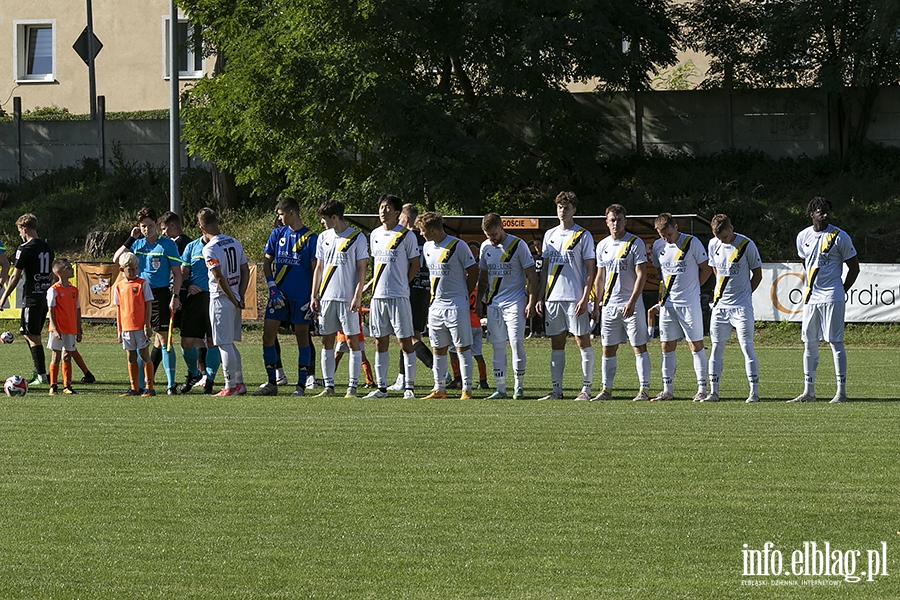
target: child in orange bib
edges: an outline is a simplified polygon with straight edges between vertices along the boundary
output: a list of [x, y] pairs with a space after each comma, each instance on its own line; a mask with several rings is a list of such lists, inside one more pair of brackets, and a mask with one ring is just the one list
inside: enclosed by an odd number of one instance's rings
[[[118, 338], [127, 354], [130, 388], [121, 396], [155, 396], [154, 385], [154, 368], [148, 348], [150, 341], [149, 337], [151, 329], [151, 312], [153, 293], [147, 281], [138, 276], [138, 258], [132, 252], [125, 252], [119, 258], [120, 269], [123, 275], [114, 286], [113, 295], [113, 303], [117, 308]], [[138, 353], [143, 363], [147, 389], [142, 391], [139, 387], [139, 376]]]
[[62, 362], [63, 394], [75, 394], [72, 384], [72, 355], [75, 351], [75, 344], [82, 340], [82, 328], [78, 290], [68, 282], [74, 274], [72, 267], [67, 259], [62, 258], [53, 261], [51, 268], [57, 282], [47, 290], [47, 300], [49, 319], [49, 337], [47, 346], [51, 353], [51, 362], [49, 368], [50, 395], [57, 395], [60, 366]]

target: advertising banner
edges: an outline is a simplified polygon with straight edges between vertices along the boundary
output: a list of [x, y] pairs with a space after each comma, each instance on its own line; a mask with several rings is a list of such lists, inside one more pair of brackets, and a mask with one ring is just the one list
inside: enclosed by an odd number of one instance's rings
[[[20, 279], [15, 289], [10, 295], [5, 303], [2, 307], [2, 312], [0, 312], [0, 318], [7, 319], [19, 319], [21, 315], [21, 309], [23, 305], [22, 294], [23, 293], [24, 281]], [[12, 267], [9, 272], [12, 273]]]
[[[77, 273], [77, 285], [81, 302], [82, 317], [88, 319], [93, 318], [116, 319], [116, 308], [112, 302], [112, 290], [121, 273], [119, 268], [116, 264], [79, 263]], [[242, 319], [248, 321], [258, 320], [256, 280], [257, 265], [250, 263], [250, 284], [247, 290], [245, 304], [246, 308], [242, 311]]]
[[[2, 308], [4, 309], [0, 314], [0, 318], [7, 319], [19, 319], [24, 305], [23, 293], [24, 285], [24, 275], [19, 281], [15, 289], [10, 295], [7, 301]], [[69, 280], [71, 284], [77, 286], [77, 277], [78, 265], [73, 263], [72, 266], [77, 276]], [[9, 273], [13, 272], [12, 266]]]
[[[846, 294], [845, 322], [900, 322], [900, 265], [872, 263], [861, 263], [859, 276], [854, 285]], [[754, 318], [759, 321], [801, 321], [805, 284], [803, 264], [799, 262], [784, 263], [764, 263], [762, 267], [762, 282], [753, 295]]]

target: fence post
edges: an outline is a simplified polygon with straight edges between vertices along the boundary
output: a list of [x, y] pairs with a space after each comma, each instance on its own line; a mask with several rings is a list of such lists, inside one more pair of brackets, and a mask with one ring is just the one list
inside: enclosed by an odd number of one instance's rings
[[22, 128], [21, 124], [22, 110], [21, 97], [13, 97], [13, 113], [16, 131], [16, 151], [17, 173], [17, 183], [21, 182], [23, 170], [22, 149]]
[[726, 96], [726, 138], [728, 149], [733, 151], [734, 147], [733, 118], [733, 100], [732, 96], [733, 84], [733, 68], [731, 62], [726, 62], [725, 66], [724, 89]]
[[97, 97], [98, 134], [99, 138], [99, 156], [101, 168], [101, 172], [105, 173], [106, 167], [105, 138], [105, 95], [101, 95]]
[[641, 157], [643, 154], [643, 107], [642, 92], [634, 91], [633, 95], [635, 134], [634, 142], [636, 155]]

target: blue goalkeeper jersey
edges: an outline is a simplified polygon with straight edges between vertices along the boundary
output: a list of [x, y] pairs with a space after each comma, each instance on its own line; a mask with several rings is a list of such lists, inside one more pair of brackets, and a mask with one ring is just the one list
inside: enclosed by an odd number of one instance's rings
[[318, 236], [305, 226], [295, 231], [288, 226], [282, 226], [273, 230], [266, 244], [264, 251], [266, 255], [274, 258], [272, 269], [275, 281], [279, 289], [286, 298], [297, 302], [306, 303], [311, 297], [313, 269], [312, 265], [315, 260], [316, 249]]

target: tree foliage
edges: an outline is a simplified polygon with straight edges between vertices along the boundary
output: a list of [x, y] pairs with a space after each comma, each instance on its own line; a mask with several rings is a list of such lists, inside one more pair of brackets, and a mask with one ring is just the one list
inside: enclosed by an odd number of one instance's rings
[[900, 81], [900, 5], [894, 0], [769, 0], [765, 2], [749, 2], [742, 0], [696, 0], [679, 8], [677, 17], [684, 31], [685, 46], [709, 54], [712, 58], [705, 87], [721, 86], [727, 78], [737, 87], [817, 87], [827, 90], [835, 98], [842, 148], [861, 143], [864, 138], [871, 108], [880, 87]]
[[[598, 81], [599, 90], [646, 89], [654, 65], [673, 65], [675, 29], [663, 0], [575, 0], [567, 3], [544, 0], [476, 0], [457, 2], [434, 0], [179, 0], [214, 51], [227, 57], [223, 71], [199, 82], [190, 91], [184, 107], [184, 134], [192, 150], [232, 171], [240, 183], [251, 183], [259, 193], [288, 189], [311, 199], [335, 194], [350, 200], [351, 206], [388, 189], [411, 200], [449, 208], [478, 207], [487, 189], [577, 177], [579, 163], [596, 157], [595, 133], [566, 88], [569, 82]], [[639, 40], [632, 52], [622, 53], [622, 39]]]

